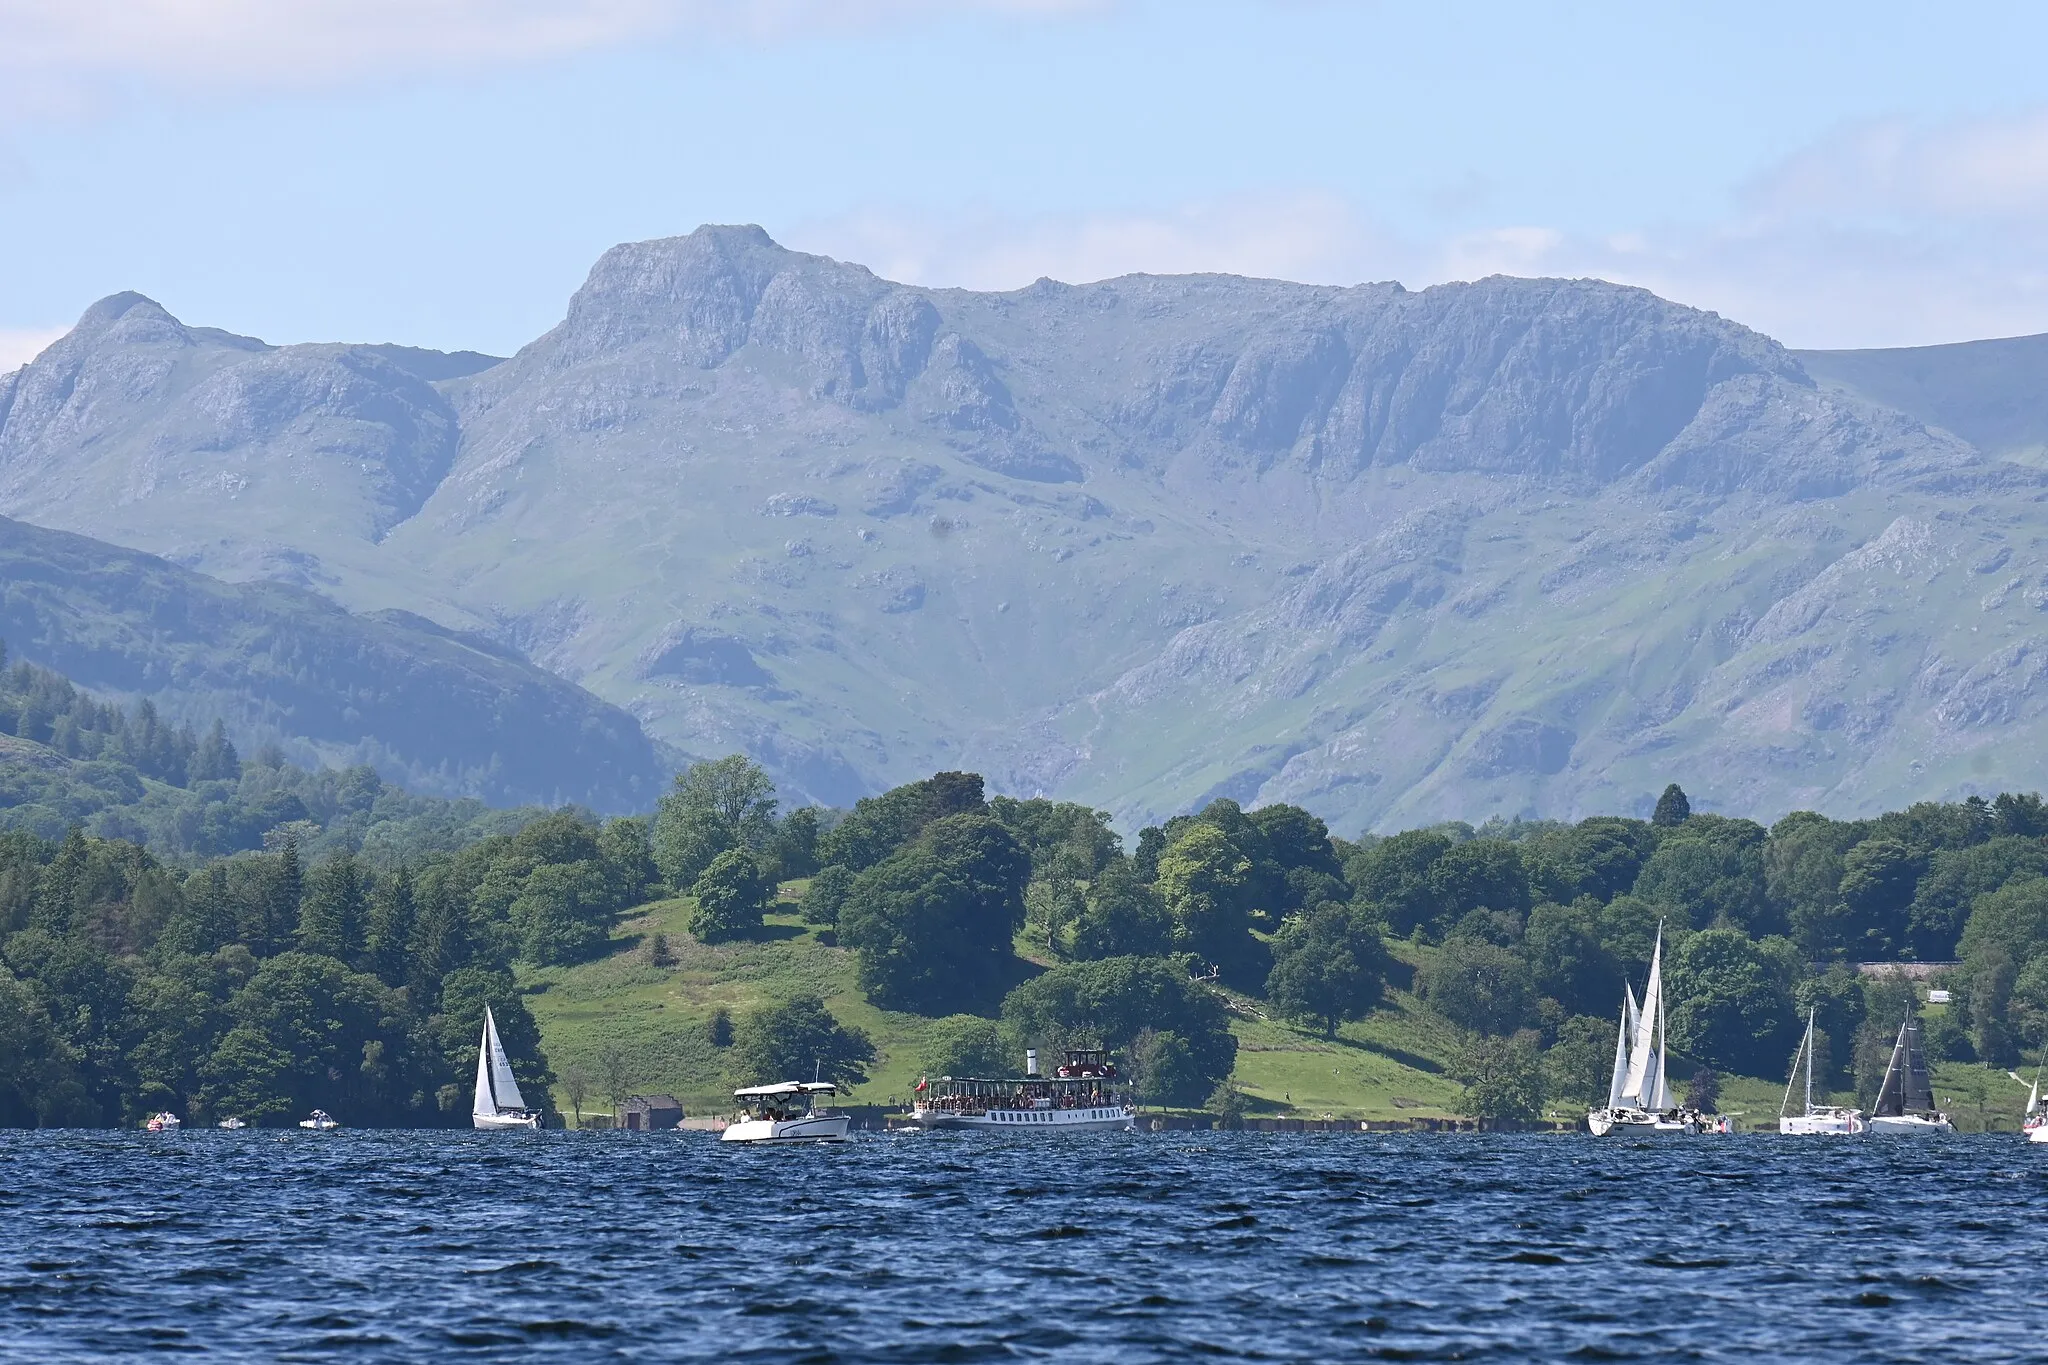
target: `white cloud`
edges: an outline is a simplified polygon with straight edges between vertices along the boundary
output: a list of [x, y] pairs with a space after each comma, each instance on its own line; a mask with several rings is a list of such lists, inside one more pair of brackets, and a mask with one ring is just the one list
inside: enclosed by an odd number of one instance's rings
[[1127, 272], [1223, 271], [1333, 284], [1392, 278], [1414, 287], [1493, 274], [1591, 276], [1647, 287], [1670, 299], [1716, 311], [1796, 346], [1837, 347], [1910, 345], [2048, 331], [2048, 110], [1924, 129], [1893, 123], [1867, 125], [1818, 142], [1740, 187], [1721, 222], [1619, 228], [1599, 234], [1573, 234], [1539, 224], [1510, 224], [1430, 238], [1394, 233], [1354, 203], [1323, 192], [1283, 191], [1114, 213], [1010, 216], [984, 211], [937, 217], [879, 210], [801, 225], [789, 233], [791, 244], [866, 263], [885, 276], [923, 284], [1014, 289], [1042, 275], [1077, 283]]
[[50, 328], [32, 329], [0, 327], [0, 376], [30, 362], [44, 349], [64, 335], [67, 328]]
[[559, 57], [636, 42], [708, 37], [762, 40], [967, 12], [1047, 16], [1104, 8], [1115, 0], [0, 0], [0, 100], [17, 112], [76, 112], [130, 83], [188, 93], [291, 90], [428, 71], [483, 68]]

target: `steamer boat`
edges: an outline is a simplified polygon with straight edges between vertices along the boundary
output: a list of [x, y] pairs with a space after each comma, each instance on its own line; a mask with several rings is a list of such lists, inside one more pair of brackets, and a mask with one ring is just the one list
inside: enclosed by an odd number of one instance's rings
[[1135, 1127], [1129, 1092], [1105, 1049], [1069, 1049], [1053, 1077], [1041, 1075], [1036, 1049], [1027, 1050], [1025, 1076], [1011, 1079], [956, 1078], [920, 1079], [910, 1118], [924, 1130], [959, 1129], [1048, 1133], [1128, 1131]]

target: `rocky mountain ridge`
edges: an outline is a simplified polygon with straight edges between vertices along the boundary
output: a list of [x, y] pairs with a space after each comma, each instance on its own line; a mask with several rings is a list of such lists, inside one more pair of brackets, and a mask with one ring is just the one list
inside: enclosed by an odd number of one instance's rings
[[[1002, 789], [1086, 798], [1136, 821], [1212, 796], [1301, 800], [1345, 828], [1447, 815], [1633, 809], [1673, 775], [1709, 804], [1856, 811], [1966, 788], [2041, 785], [2032, 619], [2017, 610], [2047, 564], [2034, 540], [2042, 477], [1809, 369], [1774, 341], [1721, 318], [1601, 281], [1491, 279], [1412, 292], [1388, 283], [1343, 289], [1216, 276], [1138, 277], [990, 294], [898, 286], [850, 264], [783, 250], [757, 228], [711, 228], [606, 252], [556, 328], [502, 363], [397, 357], [364, 347], [276, 347], [180, 324], [135, 295], [98, 304], [72, 335], [0, 385], [0, 511], [153, 550], [213, 573], [313, 585], [355, 609], [397, 608], [486, 636], [630, 709], [653, 734], [687, 752], [752, 751], [789, 791], [836, 803], [937, 767], [983, 766]], [[1970, 567], [2003, 554], [1998, 606]]]

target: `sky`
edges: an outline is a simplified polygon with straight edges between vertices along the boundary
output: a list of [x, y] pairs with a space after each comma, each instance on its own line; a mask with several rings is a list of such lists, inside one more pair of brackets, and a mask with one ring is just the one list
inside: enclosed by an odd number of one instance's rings
[[287, 341], [384, 341], [508, 354], [552, 326], [595, 257], [615, 242], [684, 233], [705, 222], [757, 222], [786, 245], [852, 260], [906, 282], [1006, 290], [1045, 276], [1077, 283], [1129, 272], [1227, 271], [1342, 285], [1395, 278], [1412, 288], [1490, 274], [1603, 276], [1727, 315], [1798, 347], [1909, 345], [2048, 331], [2048, 5], [1889, 3], [1398, 3], [1388, 0], [136, 0], [0, 0], [0, 372], [30, 358], [102, 295], [136, 288], [192, 323]]

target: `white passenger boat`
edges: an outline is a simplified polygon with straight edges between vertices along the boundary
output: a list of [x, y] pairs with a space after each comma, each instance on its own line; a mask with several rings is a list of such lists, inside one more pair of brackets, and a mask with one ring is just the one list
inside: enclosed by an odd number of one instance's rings
[[742, 1114], [723, 1130], [720, 1141], [740, 1143], [791, 1143], [844, 1142], [849, 1140], [850, 1116], [816, 1108], [817, 1098], [837, 1092], [834, 1083], [818, 1082], [786, 1082], [737, 1090], [733, 1093]]
[[473, 1098], [473, 1127], [482, 1130], [539, 1130], [542, 1122], [542, 1112], [527, 1107], [514, 1076], [509, 1059], [497, 1032], [491, 1009], [486, 1005]]
[[300, 1128], [318, 1131], [328, 1131], [336, 1129], [341, 1126], [324, 1110], [315, 1108], [310, 1117], [299, 1121]]
[[1640, 1009], [1626, 981], [1607, 1105], [1588, 1114], [1588, 1129], [1595, 1137], [1689, 1135], [1723, 1128], [1704, 1119], [1697, 1111], [1674, 1105], [1667, 1084], [1668, 1051], [1661, 974], [1661, 927]]
[[[1780, 1133], [1784, 1135], [1859, 1135], [1868, 1130], [1860, 1109], [1815, 1105], [1813, 1101], [1813, 1081], [1815, 1026], [1815, 1012], [1810, 1009], [1808, 1027], [1794, 1059], [1779, 1119]], [[1805, 1062], [1805, 1094], [1803, 1111], [1798, 1114], [1789, 1113], [1792, 1090], [1799, 1076], [1802, 1055]]]
[[1011, 1079], [943, 1078], [919, 1081], [911, 1119], [926, 1130], [959, 1129], [1046, 1133], [1132, 1130], [1135, 1120], [1128, 1093], [1106, 1051], [1099, 1049], [1067, 1049], [1064, 1062], [1051, 1078], [1040, 1074], [1036, 1049], [1028, 1050], [1024, 1077]]
[[1869, 1122], [1869, 1131], [1874, 1134], [1913, 1136], [1953, 1133], [1955, 1128], [1947, 1115], [1934, 1108], [1930, 1080], [1921, 1045], [1919, 1025], [1909, 1017], [1902, 1026]]

